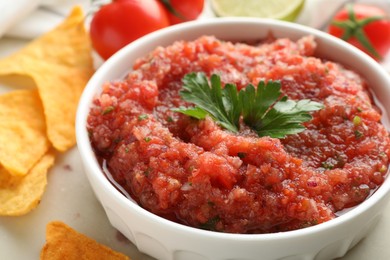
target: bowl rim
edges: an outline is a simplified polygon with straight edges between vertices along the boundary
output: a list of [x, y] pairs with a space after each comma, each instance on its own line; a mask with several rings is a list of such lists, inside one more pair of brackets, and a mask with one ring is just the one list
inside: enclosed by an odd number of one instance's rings
[[[390, 83], [390, 76], [386, 72], [378, 63], [366, 54], [345, 42], [337, 38], [319, 30], [295, 23], [281, 21], [261, 18], [227, 17], [215, 19], [216, 18], [188, 22], [171, 26], [151, 33], [138, 39], [121, 49], [99, 67], [87, 84], [81, 96], [77, 110], [76, 119], [76, 136], [77, 144], [83, 163], [87, 165], [93, 173], [92, 175], [86, 170], [88, 179], [93, 178], [99, 182], [120, 204], [143, 215], [153, 221], [157, 221], [169, 228], [173, 228], [181, 232], [187, 232], [196, 235], [228, 240], [241, 241], [251, 241], [289, 239], [318, 233], [331, 228], [336, 228], [369, 210], [378, 202], [386, 197], [390, 191], [390, 180], [388, 175], [378, 189], [368, 198], [354, 208], [344, 214], [326, 222], [312, 226], [295, 230], [282, 232], [261, 234], [247, 234], [227, 233], [211, 231], [188, 226], [171, 221], [150, 212], [128, 199], [113, 186], [105, 176], [100, 166], [94, 158], [94, 154], [91, 147], [86, 127], [86, 121], [91, 104], [93, 98], [104, 81], [108, 80], [103, 78], [106, 73], [129, 53], [136, 49], [141, 47], [144, 43], [158, 40], [165, 35], [178, 34], [183, 31], [212, 25], [219, 26], [227, 26], [230, 24], [239, 24], [243, 26], [251, 24], [274, 26], [281, 28], [288, 28], [293, 30], [297, 30], [301, 33], [312, 34], [316, 38], [320, 38], [333, 45], [337, 45], [345, 51], [349, 52], [356, 56], [358, 60], [366, 63], [374, 68], [380, 77]], [[390, 90], [390, 84], [386, 87]]]

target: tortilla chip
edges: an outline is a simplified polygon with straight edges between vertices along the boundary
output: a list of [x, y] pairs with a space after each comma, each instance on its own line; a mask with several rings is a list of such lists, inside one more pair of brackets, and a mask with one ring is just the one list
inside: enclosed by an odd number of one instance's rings
[[108, 247], [98, 243], [94, 240], [78, 232], [61, 222], [57, 221], [48, 223], [46, 233], [46, 243], [42, 249], [40, 256], [40, 260], [61, 260], [65, 259], [70, 260], [90, 259], [97, 260], [103, 260], [108, 259], [112, 260], [119, 259], [125, 259], [129, 260], [129, 257], [114, 251]]
[[37, 90], [18, 90], [6, 94], [0, 95], [0, 164], [13, 175], [25, 175], [48, 150], [51, 145], [46, 134], [46, 128], [42, 105]]
[[39, 161], [26, 176], [14, 176], [5, 170], [5, 168], [0, 166], [0, 216], [20, 216], [29, 212], [38, 205], [44, 192], [47, 182], [47, 174], [48, 170], [54, 163], [55, 155], [54, 151], [50, 151], [39, 160]]
[[29, 44], [18, 52], [4, 59], [0, 60], [0, 76], [8, 76], [13, 75], [25, 77], [26, 76], [31, 77], [38, 89], [42, 102], [46, 119], [46, 125], [48, 138], [56, 149], [60, 151], [65, 151], [75, 145], [75, 134], [74, 130], [75, 116], [79, 98], [86, 84], [93, 72], [92, 50], [90, 40], [84, 26], [84, 16], [80, 7], [75, 7], [67, 19], [57, 27]]

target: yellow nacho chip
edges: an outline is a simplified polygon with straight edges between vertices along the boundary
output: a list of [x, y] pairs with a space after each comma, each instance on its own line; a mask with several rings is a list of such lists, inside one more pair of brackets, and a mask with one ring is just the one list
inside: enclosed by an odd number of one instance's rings
[[103, 260], [107, 259], [114, 260], [129, 260], [129, 257], [114, 251], [108, 247], [100, 244], [94, 240], [76, 231], [62, 222], [58, 221], [54, 221], [47, 225], [46, 236], [46, 243], [42, 249], [40, 256], [40, 260], [61, 260], [65, 259], [70, 260], [90, 260]]
[[25, 175], [47, 151], [51, 146], [46, 134], [46, 128], [42, 105], [37, 90], [19, 90], [0, 95], [0, 164], [13, 175]]
[[29, 212], [38, 205], [44, 192], [47, 182], [47, 173], [49, 168], [53, 165], [55, 157], [55, 151], [50, 151], [42, 157], [26, 176], [14, 176], [5, 170], [5, 168], [0, 166], [0, 216], [20, 216]]
[[74, 121], [79, 98], [86, 84], [93, 72], [93, 65], [91, 53], [91, 45], [90, 40], [84, 26], [84, 16], [80, 7], [75, 7], [67, 19], [54, 29], [29, 44], [18, 52], [4, 59], [0, 60], [0, 77], [14, 75], [25, 77], [31, 77], [38, 89], [42, 102], [46, 119], [47, 133], [49, 139], [55, 148], [60, 151], [65, 151], [75, 144]]

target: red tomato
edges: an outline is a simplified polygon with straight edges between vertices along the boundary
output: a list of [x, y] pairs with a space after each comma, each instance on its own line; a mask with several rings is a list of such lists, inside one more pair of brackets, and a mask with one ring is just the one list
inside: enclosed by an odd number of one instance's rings
[[390, 48], [390, 22], [386, 13], [378, 7], [360, 4], [355, 4], [353, 5], [348, 5], [342, 9], [335, 15], [331, 24], [327, 30], [330, 34], [343, 39], [365, 52], [374, 58], [378, 60], [382, 59]]
[[171, 25], [181, 23], [187, 21], [194, 20], [202, 13], [204, 5], [204, 0], [159, 0], [167, 7], [168, 13], [168, 17]]
[[142, 36], [159, 29], [169, 26], [169, 21], [163, 5], [158, 0], [113, 0], [113, 2], [103, 6], [100, 10], [96, 12], [92, 19], [90, 26], [90, 35], [94, 49], [104, 59], [108, 58], [124, 46]]

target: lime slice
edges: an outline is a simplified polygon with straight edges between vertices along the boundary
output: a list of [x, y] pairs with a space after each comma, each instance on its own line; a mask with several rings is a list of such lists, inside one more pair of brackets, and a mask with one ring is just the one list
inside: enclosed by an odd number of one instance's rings
[[294, 21], [297, 17], [301, 11], [304, 5], [305, 0], [211, 0], [211, 3], [213, 10], [217, 16], [223, 17], [232, 16], [258, 17], [263, 18], [270, 18], [283, 20], [290, 21]]

